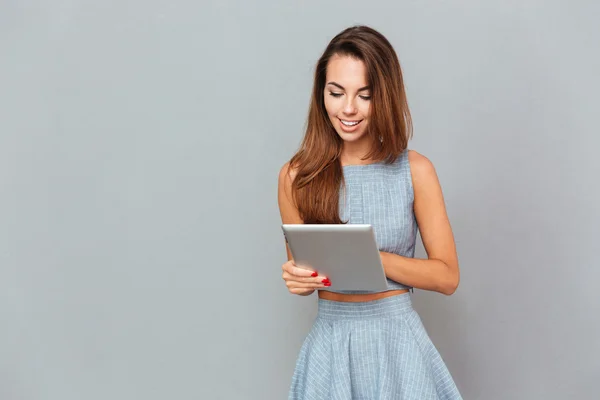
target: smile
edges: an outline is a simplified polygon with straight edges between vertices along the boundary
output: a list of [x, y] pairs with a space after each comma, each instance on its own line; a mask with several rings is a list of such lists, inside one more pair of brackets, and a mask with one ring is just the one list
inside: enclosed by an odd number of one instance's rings
[[359, 124], [362, 120], [357, 121], [353, 121], [341, 120], [340, 118], [341, 123], [346, 126], [354, 126]]

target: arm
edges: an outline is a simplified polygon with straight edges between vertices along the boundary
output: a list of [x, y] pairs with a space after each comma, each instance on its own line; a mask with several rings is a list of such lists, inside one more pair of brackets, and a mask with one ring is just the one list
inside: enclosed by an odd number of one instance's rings
[[[305, 296], [312, 294], [315, 290], [329, 286], [327, 277], [322, 276], [317, 273], [304, 268], [297, 267], [294, 262], [289, 247], [286, 242], [286, 249], [288, 261], [282, 265], [283, 272], [282, 276], [290, 293]], [[296, 206], [293, 201], [292, 192], [292, 184], [295, 174], [290, 168], [287, 162], [282, 168], [279, 174], [278, 189], [278, 201], [282, 222], [285, 224], [302, 224], [303, 221]]]
[[[293, 201], [292, 194], [292, 184], [295, 174], [290, 168], [289, 163], [286, 163], [280, 170], [278, 182], [278, 202], [282, 224], [302, 224], [303, 221], [299, 214], [298, 210]], [[286, 249], [288, 260], [289, 261], [293, 258], [286, 242]]]
[[382, 260], [386, 274], [391, 279], [416, 288], [434, 291], [449, 295], [454, 293], [459, 283], [459, 265], [452, 230], [447, 215], [442, 192], [434, 166], [426, 157], [414, 151], [409, 151], [409, 156], [414, 192], [414, 212], [428, 259], [409, 258], [390, 253], [381, 252]]

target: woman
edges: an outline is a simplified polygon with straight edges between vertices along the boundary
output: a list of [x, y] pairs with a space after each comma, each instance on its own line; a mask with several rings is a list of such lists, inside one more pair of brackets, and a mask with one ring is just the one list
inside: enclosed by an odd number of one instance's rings
[[[369, 27], [350, 27], [334, 37], [317, 63], [305, 137], [299, 150], [280, 170], [278, 200], [283, 223], [367, 223], [373, 225], [389, 287], [385, 292], [333, 291], [326, 289], [332, 282], [320, 273], [296, 267], [287, 246], [288, 261], [282, 266], [284, 279], [290, 293], [305, 296], [318, 291], [318, 316], [300, 351], [288, 399], [461, 399], [456, 385], [411, 304], [409, 288], [419, 288], [451, 295], [459, 284], [459, 268], [452, 231], [447, 216], [442, 193], [434, 167], [426, 157], [406, 148], [413, 131], [400, 66], [396, 53], [384, 36]], [[419, 228], [428, 259], [413, 259], [417, 230]]]

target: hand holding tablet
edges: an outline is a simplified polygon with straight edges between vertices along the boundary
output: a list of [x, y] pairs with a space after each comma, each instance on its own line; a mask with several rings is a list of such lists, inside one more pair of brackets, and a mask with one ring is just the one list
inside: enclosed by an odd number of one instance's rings
[[323, 289], [336, 290], [382, 291], [388, 288], [385, 274], [378, 247], [376, 243], [372, 225], [363, 224], [283, 224], [282, 228], [295, 263], [297, 267], [318, 271], [319, 275], [323, 275], [329, 277], [331, 284]]

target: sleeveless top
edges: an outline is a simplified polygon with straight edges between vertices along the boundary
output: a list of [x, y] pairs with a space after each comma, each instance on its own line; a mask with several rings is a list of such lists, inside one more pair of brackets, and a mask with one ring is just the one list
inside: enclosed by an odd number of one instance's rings
[[[392, 253], [411, 258], [414, 254], [418, 227], [413, 209], [414, 195], [408, 155], [408, 149], [405, 149], [392, 164], [387, 164], [383, 161], [364, 165], [351, 165], [343, 166], [344, 181], [345, 185], [340, 190], [339, 210], [342, 221], [352, 224], [372, 224], [376, 242], [380, 251]], [[405, 289], [412, 289], [406, 285], [387, 278], [388, 290]], [[332, 292], [354, 294], [369, 293], [373, 291], [332, 291]]]

